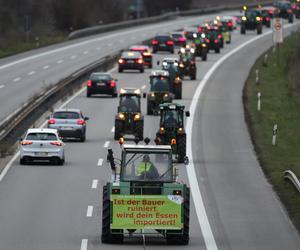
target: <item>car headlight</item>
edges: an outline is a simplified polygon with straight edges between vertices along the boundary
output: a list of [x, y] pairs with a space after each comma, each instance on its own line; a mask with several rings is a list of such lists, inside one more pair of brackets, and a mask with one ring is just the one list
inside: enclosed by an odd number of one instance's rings
[[135, 114], [134, 119], [134, 121], [140, 120], [141, 116], [140, 114]]
[[123, 113], [119, 113], [118, 115], [119, 119], [124, 120], [125, 120], [125, 115]]

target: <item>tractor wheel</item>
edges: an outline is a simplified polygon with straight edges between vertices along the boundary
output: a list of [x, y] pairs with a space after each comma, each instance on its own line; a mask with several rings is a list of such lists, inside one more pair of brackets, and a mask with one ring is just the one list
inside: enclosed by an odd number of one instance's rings
[[122, 243], [123, 241], [123, 233], [119, 230], [116, 232], [112, 232], [110, 228], [111, 218], [111, 204], [107, 188], [107, 185], [103, 187], [103, 192], [102, 219], [102, 232], [101, 239], [102, 243]]
[[174, 91], [175, 99], [182, 99], [182, 83], [179, 83], [174, 86]]
[[257, 32], [258, 36], [260, 34], [262, 34], [262, 25], [258, 25], [257, 28]]
[[293, 15], [290, 15], [288, 18], [288, 23], [293, 23], [294, 20]]
[[242, 34], [246, 34], [246, 29], [245, 25], [241, 25], [240, 33]]
[[215, 53], [220, 53], [220, 47], [216, 47], [218, 48], [215, 48]]
[[202, 57], [202, 61], [207, 61], [207, 51], [203, 50], [202, 52], [201, 59]]
[[91, 97], [91, 93], [89, 92], [87, 92], [86, 95], [87, 97]]
[[137, 121], [135, 129], [135, 133], [141, 142], [143, 139], [143, 132], [144, 126], [144, 122], [143, 120], [138, 122]]
[[184, 199], [183, 210], [183, 231], [179, 231], [177, 235], [176, 232], [167, 232], [166, 237], [167, 243], [170, 245], [188, 245], [189, 241], [189, 229], [190, 209], [190, 190], [187, 186], [186, 189], [186, 193]]
[[178, 136], [177, 141], [177, 147], [178, 161], [179, 163], [183, 163], [184, 161], [184, 159], [186, 155], [186, 136], [185, 134], [183, 135]]
[[122, 126], [121, 122], [120, 122], [116, 120], [115, 123], [115, 129], [114, 136], [114, 140], [119, 140], [119, 139], [121, 136]]
[[154, 107], [153, 102], [149, 101], [147, 101], [147, 102], [147, 115], [153, 115], [153, 105]]
[[196, 69], [194, 72], [193, 71], [191, 75], [190, 76], [191, 81], [192, 80], [196, 80]]

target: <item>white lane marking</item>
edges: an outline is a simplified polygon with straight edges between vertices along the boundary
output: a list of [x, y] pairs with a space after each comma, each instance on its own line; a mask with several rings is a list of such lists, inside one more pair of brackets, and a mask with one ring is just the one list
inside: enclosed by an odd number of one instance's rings
[[[189, 109], [191, 116], [188, 120], [186, 129], [187, 131], [187, 154], [190, 159], [190, 166], [186, 168], [190, 185], [192, 195], [199, 223], [202, 233], [207, 250], [217, 250], [218, 248], [208, 219], [206, 211], [201, 193], [196, 175], [195, 167], [193, 162], [192, 147], [192, 136], [193, 122], [198, 101], [203, 90], [208, 81], [212, 75], [221, 64], [231, 56], [239, 51], [248, 45], [263, 37], [268, 36], [271, 32], [271, 30], [259, 36], [257, 36], [240, 45], [220, 58], [209, 70], [205, 75], [203, 79], [198, 86], [194, 95]], [[288, 28], [293, 25], [287, 25]]]
[[147, 88], [146, 87], [146, 85], [144, 85], [140, 88], [143, 89]]
[[0, 85], [0, 89], [5, 87], [5, 85]]
[[[20, 155], [20, 151], [17, 151], [15, 154], [6, 165], [0, 174], [0, 182], [1, 182], [7, 173], [8, 171], [19, 156]], [[86, 88], [84, 86], [83, 88], [79, 90], [69, 99], [62, 104], [58, 109], [61, 109], [67, 105], [77, 97], [85, 91], [86, 91]], [[106, 73], [111, 73], [117, 69], [117, 66], [115, 66]], [[41, 128], [46, 126], [48, 121], [44, 121], [40, 127]]]
[[93, 211], [93, 206], [88, 206], [86, 216], [88, 217], [92, 217]]
[[73, 55], [69, 58], [72, 60], [78, 57], [75, 55]]
[[49, 65], [46, 65], [42, 68], [44, 69], [48, 69], [49, 67]]
[[93, 189], [97, 189], [98, 184], [98, 180], [96, 179], [95, 178], [92, 182], [92, 184], [91, 188]]
[[61, 64], [63, 61], [64, 60], [59, 60], [58, 59], [57, 64]]
[[35, 71], [32, 71], [27, 74], [30, 76], [36, 73]]
[[81, 247], [80, 250], [87, 250], [88, 243], [88, 239], [82, 239], [81, 243]]
[[98, 51], [102, 49], [100, 47], [96, 47], [97, 52]]
[[103, 158], [100, 158], [98, 161], [97, 166], [102, 166], [103, 162]]
[[17, 82], [21, 80], [21, 79], [22, 78], [18, 77], [14, 79], [13, 78], [13, 82]]
[[115, 131], [115, 126], [113, 126], [111, 130], [112, 133], [116, 132]]
[[111, 141], [106, 141], [104, 144], [104, 148], [107, 148], [109, 146], [110, 142]]
[[89, 51], [84, 51], [83, 55], [84, 53], [85, 55], [89, 53]]

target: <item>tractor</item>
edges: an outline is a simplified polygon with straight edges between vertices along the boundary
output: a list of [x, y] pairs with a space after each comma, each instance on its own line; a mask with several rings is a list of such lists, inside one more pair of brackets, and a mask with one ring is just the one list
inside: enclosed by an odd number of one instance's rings
[[[186, 133], [184, 127], [184, 111], [185, 107], [182, 105], [174, 103], [165, 103], [160, 105], [160, 126], [158, 131], [156, 134], [155, 144], [160, 145], [171, 145], [173, 152], [173, 154], [177, 155], [177, 159], [180, 164], [186, 160]], [[185, 117], [189, 117], [190, 115], [189, 111], [185, 111]]]

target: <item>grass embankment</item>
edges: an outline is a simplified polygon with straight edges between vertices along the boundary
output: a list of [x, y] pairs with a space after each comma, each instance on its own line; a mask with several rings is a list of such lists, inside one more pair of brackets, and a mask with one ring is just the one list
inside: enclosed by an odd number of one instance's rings
[[[268, 63], [267, 67], [263, 66], [264, 55], [261, 56], [253, 67], [245, 86], [244, 93], [244, 105], [246, 113], [246, 118], [258, 158], [263, 169], [267, 177], [280, 197], [296, 227], [300, 232], [300, 196], [289, 182], [285, 181], [283, 177], [283, 172], [288, 169], [292, 170], [300, 179], [300, 33], [296, 33], [287, 38], [280, 47], [279, 56], [272, 49], [267, 52], [268, 56]], [[272, 132], [274, 124], [278, 124], [277, 144], [272, 147]], [[262, 102], [261, 111], [257, 111], [257, 93], [261, 91], [261, 98]], [[259, 84], [255, 84], [257, 68], [259, 72], [260, 79]], [[279, 63], [276, 62], [279, 58]]]
[[26, 41], [25, 37], [21, 39], [11, 39], [11, 41], [5, 41], [5, 44], [0, 44], [0, 58], [1, 58], [17, 54], [23, 52], [54, 44], [65, 41], [66, 36], [62, 35], [50, 36], [45, 36], [39, 37], [38, 41], [33, 38], [29, 39]]

